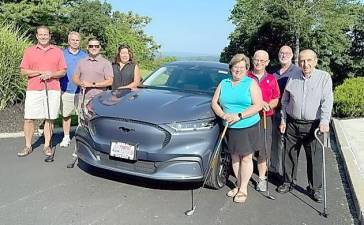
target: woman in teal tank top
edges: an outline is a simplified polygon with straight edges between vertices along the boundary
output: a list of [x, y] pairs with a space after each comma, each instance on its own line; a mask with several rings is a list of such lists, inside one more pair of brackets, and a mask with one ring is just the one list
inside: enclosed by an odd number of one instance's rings
[[233, 170], [237, 180], [236, 187], [228, 192], [226, 196], [233, 197], [233, 202], [245, 202], [247, 195], [247, 186], [253, 171], [253, 164], [252, 157], [254, 152], [262, 148], [262, 144], [259, 135], [259, 125], [260, 117], [258, 112], [262, 109], [262, 95], [257, 82], [247, 76], [247, 72], [250, 64], [249, 58], [242, 54], [237, 54], [230, 60], [229, 67], [232, 77], [221, 81], [214, 94], [212, 101], [212, 108], [216, 115], [220, 117], [228, 123], [229, 128], [227, 132], [228, 150], [231, 154]]

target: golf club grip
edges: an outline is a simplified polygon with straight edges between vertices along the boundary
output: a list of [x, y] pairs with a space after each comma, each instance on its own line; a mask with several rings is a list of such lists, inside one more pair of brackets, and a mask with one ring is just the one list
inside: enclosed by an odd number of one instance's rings
[[226, 132], [228, 127], [228, 125], [227, 123], [224, 127], [224, 128], [219, 138], [220, 138], [221, 141], [225, 135]]
[[265, 130], [267, 128], [266, 121], [266, 110], [265, 112], [263, 108], [263, 125]]

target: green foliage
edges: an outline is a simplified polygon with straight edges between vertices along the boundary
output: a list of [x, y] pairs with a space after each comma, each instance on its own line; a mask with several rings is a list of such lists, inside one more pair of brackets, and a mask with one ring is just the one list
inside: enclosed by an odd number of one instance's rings
[[35, 41], [35, 27], [39, 25], [46, 25], [50, 27], [52, 35], [52, 41], [56, 44], [63, 47], [67, 46], [67, 34], [71, 31], [78, 31], [82, 36], [81, 46], [86, 47], [88, 38], [93, 37], [98, 38], [101, 42], [104, 49], [104, 53], [110, 60], [115, 57], [117, 47], [122, 43], [126, 43], [130, 45], [135, 53], [138, 62], [142, 63], [153, 60], [155, 56], [154, 54], [161, 46], [156, 44], [152, 37], [146, 35], [143, 30], [150, 21], [149, 17], [140, 16], [131, 12], [126, 13], [122, 13], [118, 11], [112, 11], [112, 6], [105, 1], [95, 0], [39, 0], [35, 1], [31, 0], [23, 0], [21, 1], [0, 1], [0, 21], [12, 22]]
[[350, 78], [345, 80], [344, 83], [336, 87], [334, 94], [334, 105], [333, 112], [335, 116], [340, 117], [350, 117], [348, 118], [357, 117], [364, 117], [364, 77], [358, 77], [356, 78]]
[[143, 79], [149, 75], [152, 71], [145, 69], [141, 68], [140, 70], [142, 79]]
[[20, 100], [24, 99], [25, 89], [27, 79], [20, 74], [19, 66], [21, 61], [24, 49], [31, 44], [27, 37], [24, 36], [14, 25], [10, 25], [2, 23], [0, 23], [0, 87], [0, 110], [8, 105], [16, 102]]
[[40, 25], [44, 25], [49, 26], [52, 32], [53, 41], [58, 44], [66, 37], [67, 33], [68, 26], [69, 20], [69, 15], [70, 11], [74, 5], [78, 4], [79, 0], [46, 0], [48, 1], [40, 0], [23, 0], [21, 1], [2, 1], [0, 4], [0, 21], [4, 21], [14, 23], [18, 29], [19, 28], [21, 32], [24, 32], [35, 40], [35, 27]]
[[106, 44], [107, 40], [105, 36], [106, 28], [108, 26], [111, 24], [111, 16], [110, 18], [112, 8], [110, 4], [106, 2], [102, 3], [98, 0], [82, 0], [70, 10], [70, 16], [69, 23], [65, 26], [68, 26], [68, 31], [76, 31], [82, 34], [82, 35], [86, 40], [91, 37], [96, 37], [104, 45]]
[[107, 58], [114, 59], [118, 48], [120, 44], [125, 43], [129, 45], [133, 51], [136, 61], [141, 64], [153, 60], [154, 56], [154, 53], [160, 46], [155, 43], [152, 37], [147, 36], [143, 31], [143, 29], [148, 22], [150, 21], [150, 17], [142, 17], [137, 15], [130, 12], [126, 14], [118, 12], [114, 12], [112, 16], [112, 24], [106, 26], [105, 31], [105, 35], [107, 42], [107, 46], [105, 49]]
[[341, 82], [345, 77], [355, 74], [364, 69], [363, 60], [362, 62], [363, 51], [357, 52], [359, 45], [363, 50], [363, 5], [354, 0], [322, 0], [318, 1], [306, 0], [238, 0], [231, 13], [230, 19], [237, 27], [230, 36], [230, 43], [224, 50], [221, 55], [220, 61], [228, 62], [234, 54], [243, 52], [250, 56], [258, 49], [262, 49], [267, 50], [272, 58], [276, 58], [279, 48], [283, 45], [290, 45], [295, 52], [296, 58], [299, 51], [305, 48], [310, 48], [316, 51], [319, 56], [319, 67], [334, 74], [333, 79], [336, 84]]

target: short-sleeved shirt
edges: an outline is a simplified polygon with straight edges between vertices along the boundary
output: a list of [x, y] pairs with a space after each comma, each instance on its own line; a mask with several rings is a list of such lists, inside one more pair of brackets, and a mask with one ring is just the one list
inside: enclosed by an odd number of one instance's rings
[[[106, 59], [100, 55], [99, 55], [95, 58], [93, 58], [89, 56], [80, 60], [77, 65], [74, 74], [79, 76], [81, 83], [82, 81], [95, 82], [100, 82], [113, 77], [113, 72], [111, 63]], [[86, 92], [86, 100], [107, 89], [104, 87], [98, 87], [96, 88], [88, 88]]]
[[[279, 99], [280, 95], [280, 92], [278, 84], [276, 79], [273, 75], [266, 72], [265, 73], [260, 80], [257, 76], [256, 77], [252, 71], [248, 71], [248, 76], [257, 81], [262, 92], [263, 101], [267, 102], [268, 104], [271, 100], [275, 99]], [[266, 112], [266, 116], [270, 116], [274, 114], [274, 109], [272, 109]]]
[[73, 93], [79, 93], [79, 89], [77, 85], [72, 81], [72, 77], [74, 73], [77, 64], [80, 59], [87, 57], [87, 53], [81, 50], [80, 50], [75, 54], [70, 51], [69, 48], [67, 48], [63, 50], [63, 51], [67, 66], [67, 68], [66, 75], [60, 79], [61, 90], [64, 92]]
[[[50, 45], [44, 49], [39, 45], [35, 45], [25, 49], [22, 61], [20, 65], [20, 69], [25, 69], [39, 71], [45, 71], [56, 72], [67, 68], [63, 53], [61, 49], [54, 45]], [[44, 81], [41, 80], [39, 76], [34, 77], [28, 77], [27, 91], [31, 91], [44, 90], [45, 86]], [[47, 85], [49, 90], [60, 90], [60, 84], [58, 78], [52, 78], [47, 81]]]
[[[237, 84], [233, 86], [231, 78], [224, 79], [220, 83], [220, 93], [219, 102], [223, 109], [224, 113], [237, 113], [242, 112], [250, 107], [253, 103], [251, 93], [251, 87], [254, 81], [253, 79], [245, 75]], [[260, 121], [260, 117], [258, 113], [248, 117], [244, 118], [241, 120], [229, 126], [231, 128], [245, 128], [250, 127]]]
[[113, 91], [114, 90], [122, 86], [124, 86], [128, 85], [134, 81], [134, 73], [136, 64], [131, 62], [129, 62], [125, 64], [122, 69], [120, 69], [120, 65], [117, 63], [115, 63], [112, 65], [113, 69], [114, 78], [112, 86]]

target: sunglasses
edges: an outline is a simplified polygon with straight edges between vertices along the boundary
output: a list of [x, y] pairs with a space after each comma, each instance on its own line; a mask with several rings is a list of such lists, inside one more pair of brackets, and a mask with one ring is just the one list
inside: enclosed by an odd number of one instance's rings
[[100, 48], [100, 45], [88, 45], [88, 48]]

